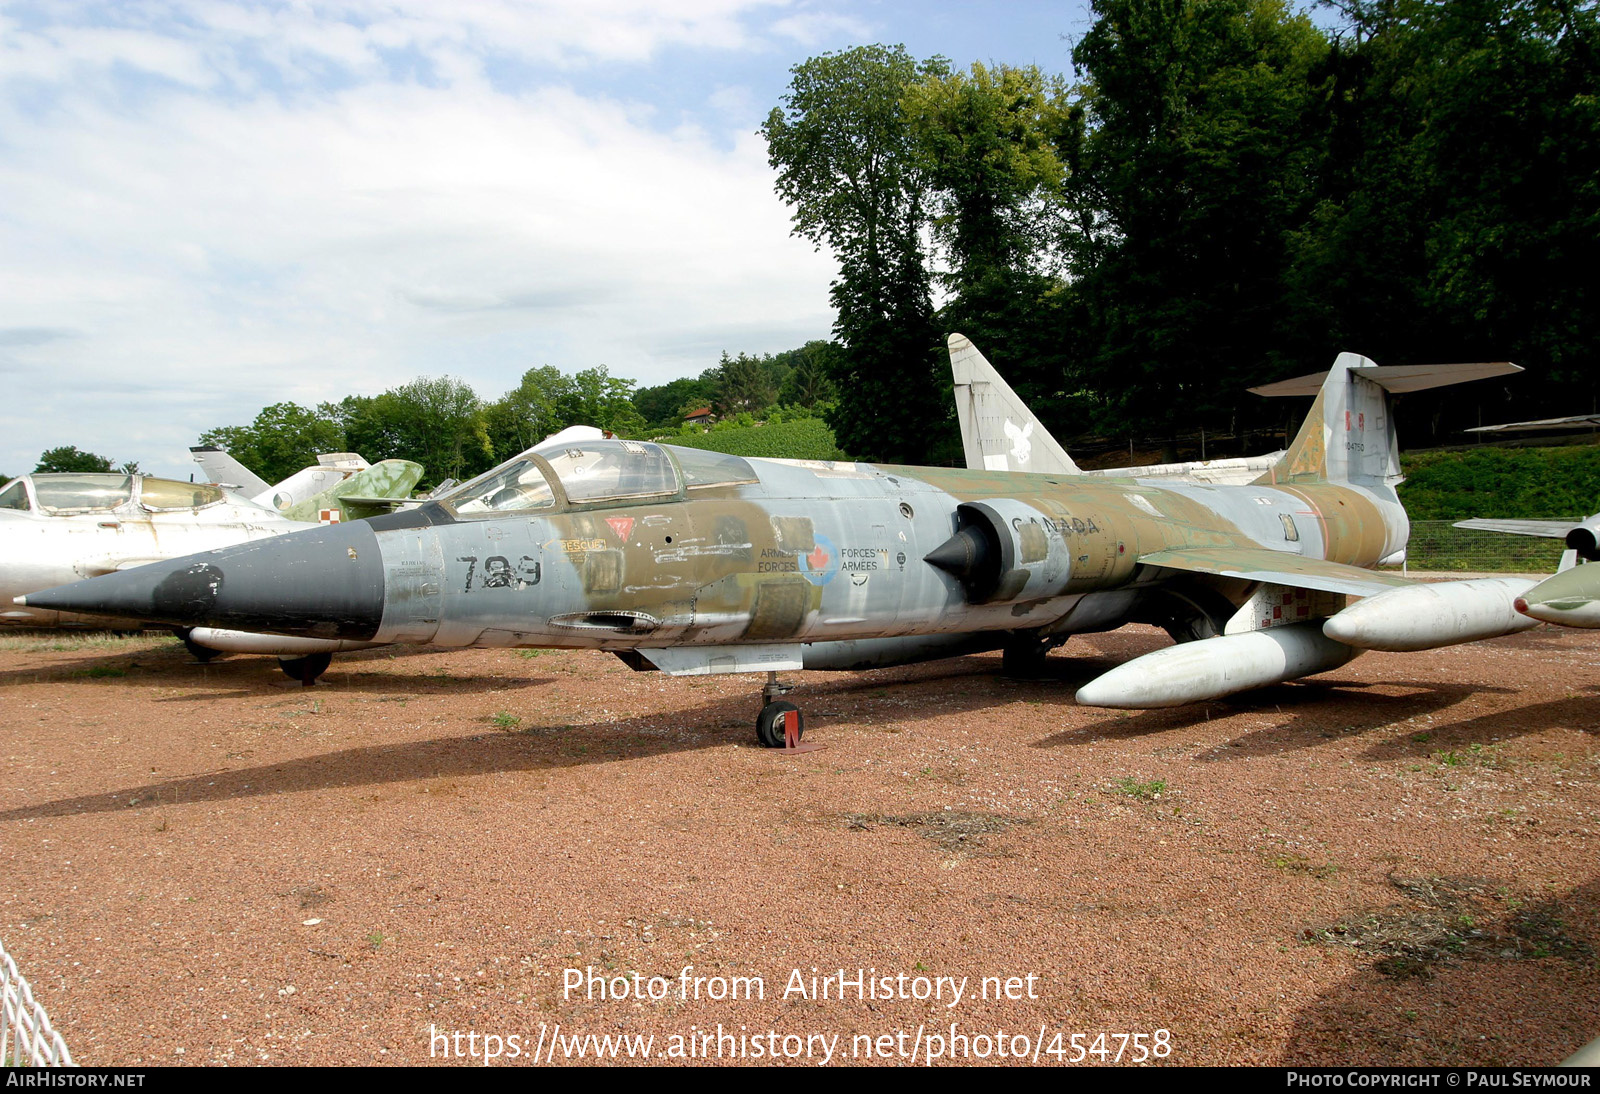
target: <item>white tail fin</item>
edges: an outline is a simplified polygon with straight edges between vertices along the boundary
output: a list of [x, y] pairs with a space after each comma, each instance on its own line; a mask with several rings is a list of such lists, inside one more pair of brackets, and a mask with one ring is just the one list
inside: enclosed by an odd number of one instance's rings
[[1297, 436], [1281, 460], [1258, 481], [1265, 483], [1323, 482], [1393, 486], [1402, 481], [1397, 441], [1390, 405], [1391, 395], [1519, 372], [1521, 368], [1506, 361], [1465, 364], [1380, 366], [1355, 353], [1340, 353], [1330, 372], [1307, 375], [1248, 390], [1263, 396], [1316, 395], [1316, 399]]
[[192, 457], [205, 473], [210, 482], [236, 489], [248, 496], [258, 495], [271, 489], [267, 483], [251, 472], [225, 451], [215, 446], [190, 447]]
[[971, 342], [962, 334], [951, 334], [948, 341], [959, 422], [968, 468], [986, 470], [1077, 475], [1081, 470]]

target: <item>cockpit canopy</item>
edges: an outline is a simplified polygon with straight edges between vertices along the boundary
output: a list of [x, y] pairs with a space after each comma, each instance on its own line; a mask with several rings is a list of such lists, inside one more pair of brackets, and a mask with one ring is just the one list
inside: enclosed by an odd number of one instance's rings
[[136, 502], [143, 508], [155, 512], [196, 509], [216, 504], [224, 500], [225, 494], [220, 486], [117, 473], [42, 473], [18, 478], [0, 490], [0, 509], [41, 512], [46, 515], [68, 515], [111, 511]]
[[438, 499], [460, 516], [475, 516], [554, 507], [557, 499], [551, 483], [557, 483], [569, 504], [582, 505], [671, 496], [678, 494], [681, 482], [690, 489], [706, 486], [758, 481], [752, 466], [740, 457], [692, 449], [670, 448], [643, 441], [585, 440], [547, 442], [466, 483]]

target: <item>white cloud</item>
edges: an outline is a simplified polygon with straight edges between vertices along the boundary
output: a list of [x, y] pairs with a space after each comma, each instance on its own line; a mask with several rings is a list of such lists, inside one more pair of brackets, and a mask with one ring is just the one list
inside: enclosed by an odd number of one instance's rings
[[[43, 448], [66, 443], [177, 472], [200, 429], [246, 421], [267, 401], [309, 402], [383, 389], [424, 373], [461, 375], [489, 398], [513, 386], [524, 368], [548, 363], [571, 370], [606, 362], [614, 373], [654, 384], [713, 364], [719, 349], [773, 351], [828, 332], [831, 262], [794, 238], [750, 119], [718, 120], [726, 131], [655, 130], [650, 106], [583, 94], [546, 76], [533, 91], [501, 93], [482, 77], [489, 48], [576, 64], [639, 56], [677, 41], [724, 49], [748, 42], [741, 2], [663, 5], [616, 0], [606, 5], [377, 3], [340, 6], [356, 22], [329, 21], [325, 6], [182, 4], [187, 29], [168, 27], [167, 8], [117, 9], [144, 13], [140, 26], [0, 27], [0, 377], [0, 472], [27, 469]], [[379, 50], [419, 48], [444, 86], [388, 77]], [[319, 65], [337, 64], [345, 75], [331, 85], [314, 82]], [[128, 67], [160, 77], [128, 85]]]

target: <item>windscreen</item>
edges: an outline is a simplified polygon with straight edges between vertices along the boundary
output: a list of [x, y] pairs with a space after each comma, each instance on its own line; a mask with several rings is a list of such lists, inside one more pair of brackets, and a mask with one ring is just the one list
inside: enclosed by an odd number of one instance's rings
[[216, 504], [225, 498], [220, 486], [147, 477], [142, 480], [140, 491], [140, 502], [146, 509], [161, 510], [193, 509]]
[[17, 479], [8, 484], [4, 489], [0, 489], [0, 509], [7, 509], [25, 511], [29, 511], [31, 508], [23, 480]]
[[112, 509], [129, 501], [132, 493], [132, 477], [128, 475], [87, 473], [81, 474], [38, 474], [34, 478], [34, 488], [41, 508], [50, 512], [79, 512]]
[[663, 449], [653, 444], [633, 441], [601, 440], [551, 445], [538, 450], [550, 463], [569, 500], [576, 504], [616, 499], [675, 494], [678, 488], [676, 471]]
[[467, 516], [550, 507], [554, 505], [554, 494], [541, 469], [526, 455], [455, 488], [437, 499], [449, 506], [459, 515]]

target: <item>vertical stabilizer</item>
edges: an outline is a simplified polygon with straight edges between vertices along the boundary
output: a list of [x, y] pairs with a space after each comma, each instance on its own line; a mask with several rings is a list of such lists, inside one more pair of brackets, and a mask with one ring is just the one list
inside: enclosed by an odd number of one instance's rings
[[270, 490], [270, 486], [221, 448], [214, 446], [197, 446], [190, 448], [192, 457], [208, 478], [210, 482], [236, 489], [248, 496], [254, 496]]
[[1340, 353], [1330, 372], [1307, 375], [1248, 390], [1263, 396], [1317, 395], [1312, 409], [1283, 458], [1258, 481], [1265, 483], [1327, 482], [1392, 487], [1403, 481], [1390, 400], [1392, 395], [1520, 372], [1522, 368], [1506, 361], [1463, 364], [1381, 366], [1355, 353]]
[[967, 466], [974, 469], [1079, 475], [1080, 469], [972, 343], [963, 334], [951, 334], [948, 340], [957, 409]]
[[1369, 359], [1349, 352], [1339, 354], [1330, 372], [1249, 390], [1262, 395], [1307, 393], [1309, 384], [1321, 380], [1312, 408], [1285, 454], [1259, 481], [1271, 483], [1327, 482], [1393, 486], [1400, 481], [1397, 441], [1388, 404], [1388, 392], [1363, 374], [1378, 367]]

